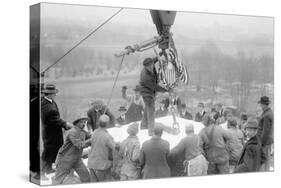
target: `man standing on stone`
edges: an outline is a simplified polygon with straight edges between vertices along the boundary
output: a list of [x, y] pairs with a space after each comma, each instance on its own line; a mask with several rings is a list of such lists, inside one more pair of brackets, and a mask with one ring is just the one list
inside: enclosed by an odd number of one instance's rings
[[157, 62], [157, 58], [146, 58], [143, 62], [143, 66], [144, 66], [140, 76], [140, 92], [143, 98], [145, 105], [144, 113], [141, 124], [141, 128], [143, 129], [148, 128], [148, 134], [151, 135], [153, 134], [154, 121], [155, 117], [155, 102], [156, 92], [165, 92], [168, 90], [158, 85], [157, 73], [155, 69], [155, 63]]
[[54, 163], [57, 155], [58, 151], [63, 144], [63, 134], [62, 129], [70, 129], [73, 125], [61, 119], [60, 115], [59, 110], [55, 101], [54, 100], [58, 91], [55, 86], [56, 85], [51, 84], [47, 84], [43, 92], [45, 96], [42, 98], [41, 105], [41, 110], [42, 130], [43, 150], [41, 158], [41, 173], [43, 178], [46, 172], [47, 173], [55, 172], [52, 168], [52, 163]]
[[259, 127], [257, 135], [260, 138], [262, 146], [262, 165], [260, 170], [263, 171], [269, 171], [270, 169], [270, 163], [272, 150], [273, 140], [274, 122], [273, 113], [270, 107], [269, 108], [270, 101], [268, 97], [266, 96], [262, 96], [258, 102], [260, 104], [262, 111], [263, 111], [258, 123]]

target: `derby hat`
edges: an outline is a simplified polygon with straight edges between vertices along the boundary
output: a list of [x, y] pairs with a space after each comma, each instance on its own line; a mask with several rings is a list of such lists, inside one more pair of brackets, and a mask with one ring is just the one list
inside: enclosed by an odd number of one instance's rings
[[120, 109], [119, 107], [118, 111], [123, 112], [127, 111], [126, 107], [124, 106], [120, 106]]
[[144, 58], [143, 65], [143, 66], [147, 66], [151, 64], [152, 62], [153, 64], [153, 59], [151, 58], [146, 58], [145, 60]]
[[267, 105], [270, 104], [271, 100], [270, 102], [269, 97], [266, 96], [262, 96], [258, 102], [258, 103]]
[[43, 90], [42, 89], [42, 93], [49, 94], [53, 94], [58, 93], [58, 88], [57, 90], [54, 84], [47, 84]]

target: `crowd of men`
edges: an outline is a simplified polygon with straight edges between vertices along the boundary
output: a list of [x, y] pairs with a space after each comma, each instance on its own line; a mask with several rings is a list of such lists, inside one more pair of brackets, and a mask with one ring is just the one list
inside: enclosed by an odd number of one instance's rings
[[[198, 103], [198, 109], [196, 114], [190, 113], [186, 104], [182, 103], [181, 99], [170, 88], [158, 83], [158, 76], [155, 70], [155, 64], [158, 58], [146, 58], [143, 62], [143, 69], [140, 76], [140, 82], [134, 89], [134, 95], [128, 95], [126, 86], [122, 87], [122, 97], [129, 105], [119, 107], [120, 116], [116, 118], [107, 106], [100, 100], [93, 101], [86, 115], [77, 119], [72, 123], [66, 122], [61, 118], [58, 107], [54, 99], [58, 91], [54, 85], [48, 83], [42, 92], [41, 109], [43, 151], [41, 155], [41, 164], [36, 176], [42, 180], [47, 179], [46, 174], [54, 173], [52, 184], [66, 184], [68, 177], [79, 177], [79, 182], [88, 182], [122, 180], [130, 180], [179, 176], [194, 176], [212, 174], [223, 174], [243, 172], [269, 171], [273, 161], [273, 134], [274, 120], [269, 98], [263, 95], [258, 102], [263, 112], [259, 117], [251, 117], [243, 112], [238, 120], [231, 111], [224, 109], [220, 103], [208, 108], [202, 102]], [[174, 148], [170, 148], [170, 143], [162, 138], [163, 131], [165, 131], [163, 124], [155, 123], [155, 118], [164, 117], [170, 114], [174, 117], [178, 117], [203, 123], [204, 127], [197, 135], [194, 130], [194, 125], [190, 123], [185, 125], [185, 131], [186, 135]], [[128, 137], [120, 143], [116, 142], [107, 130], [108, 128], [124, 126], [129, 124], [127, 131]], [[155, 110], [156, 92], [169, 92], [169, 96], [161, 101], [159, 109]], [[150, 139], [141, 144], [138, 137], [139, 129], [146, 129]], [[88, 152], [84, 152], [86, 148], [90, 148]], [[64, 135], [63, 129], [66, 130]]]
[[[43, 151], [41, 157], [41, 180], [46, 179], [46, 174], [55, 173], [52, 179], [52, 184], [60, 184], [67, 183], [67, 177], [75, 172], [79, 178], [79, 182], [87, 182], [157, 178], [176, 176], [194, 176], [212, 174], [223, 174], [243, 172], [269, 171], [273, 158], [273, 113], [270, 107], [270, 101], [268, 97], [263, 95], [258, 102], [264, 112], [258, 117], [249, 117], [246, 113], [242, 113], [239, 120], [229, 111], [225, 110], [221, 104], [216, 104], [213, 108], [207, 109], [203, 103], [198, 103], [198, 112], [193, 116], [187, 109], [186, 104], [182, 104], [180, 98], [172, 93], [169, 98], [162, 100], [158, 110], [154, 109], [155, 96], [145, 96], [151, 99], [144, 99], [141, 86], [136, 86], [134, 95], [128, 95], [126, 86], [122, 88], [122, 98], [128, 102], [128, 110], [124, 105], [119, 108], [120, 115], [117, 119], [101, 101], [97, 100], [92, 102], [86, 116], [76, 119], [72, 124], [61, 119], [58, 108], [54, 99], [58, 91], [54, 85], [48, 84], [43, 91], [44, 95], [41, 102], [42, 135], [43, 143]], [[172, 110], [179, 117], [200, 122], [205, 126], [199, 133], [195, 135], [193, 123], [185, 125], [185, 131], [186, 135], [174, 148], [170, 148], [170, 143], [162, 138], [164, 129], [162, 125], [154, 122], [154, 118], [170, 115]], [[120, 143], [115, 141], [106, 129], [124, 125], [129, 124], [127, 129], [128, 137]], [[150, 139], [141, 144], [138, 137], [139, 129], [147, 129]], [[85, 148], [90, 148], [87, 154], [83, 152]], [[223, 122], [227, 124], [227, 128], [222, 127]], [[67, 131], [63, 137], [63, 129]]]

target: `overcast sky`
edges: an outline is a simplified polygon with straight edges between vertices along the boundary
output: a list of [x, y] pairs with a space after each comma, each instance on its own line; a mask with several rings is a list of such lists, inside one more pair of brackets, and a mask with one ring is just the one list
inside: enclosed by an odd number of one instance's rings
[[[205, 13], [181, 12], [177, 12], [176, 19], [174, 24], [174, 28], [187, 27], [195, 27], [193, 28], [208, 27], [214, 25], [219, 25], [234, 28], [246, 33], [255, 32], [260, 33], [273, 34], [273, 18], [267, 17], [244, 16], [232, 15], [209, 14]], [[118, 8], [103, 7], [89, 6], [69, 5], [59, 4], [43, 4], [42, 13], [42, 17], [51, 17], [59, 19], [71, 20], [76, 21], [85, 21], [89, 22], [97, 20], [104, 20], [120, 9]], [[138, 9], [128, 9], [126, 8], [119, 13], [111, 22], [114, 22], [131, 25], [152, 25], [154, 28], [150, 14], [148, 10]]]

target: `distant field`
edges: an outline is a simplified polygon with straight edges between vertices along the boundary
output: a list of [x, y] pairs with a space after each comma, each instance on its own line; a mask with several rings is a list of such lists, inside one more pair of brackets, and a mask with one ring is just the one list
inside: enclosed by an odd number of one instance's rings
[[[107, 102], [113, 85], [114, 79], [113, 77], [106, 77], [108, 78], [89, 79], [66, 81], [53, 81], [52, 83], [56, 84], [56, 85], [59, 90], [56, 100], [59, 106], [61, 114], [67, 121], [72, 121], [76, 119], [78, 115], [82, 114], [86, 115], [86, 111], [90, 108], [90, 104], [89, 104], [92, 99], [102, 99], [106, 104]], [[138, 83], [139, 79], [138, 75], [134, 75], [128, 76], [121, 75], [116, 84], [116, 86], [113, 92], [112, 99], [109, 107], [113, 113], [117, 116], [119, 115], [118, 111], [119, 105], [125, 105], [125, 101], [122, 99], [121, 92], [121, 87], [125, 85], [129, 88], [127, 92], [133, 94], [133, 89]], [[188, 105], [190, 111], [194, 114], [196, 110], [196, 106], [199, 101], [202, 101], [206, 103], [211, 101], [211, 94], [209, 91], [205, 90], [199, 93], [191, 86], [185, 87], [179, 87], [179, 95], [184, 103]], [[257, 103], [258, 98], [261, 96], [261, 92], [257, 89], [252, 88], [250, 94], [249, 99], [246, 104], [247, 108], [247, 112], [254, 113], [259, 107]], [[215, 98], [214, 97], [214, 102], [220, 102], [225, 106], [229, 105], [233, 105], [233, 100], [230, 92], [228, 89], [224, 89], [221, 93], [217, 94]], [[160, 94], [157, 101], [156, 106], [159, 106], [159, 101], [162, 96]], [[273, 93], [268, 93], [273, 102]]]

